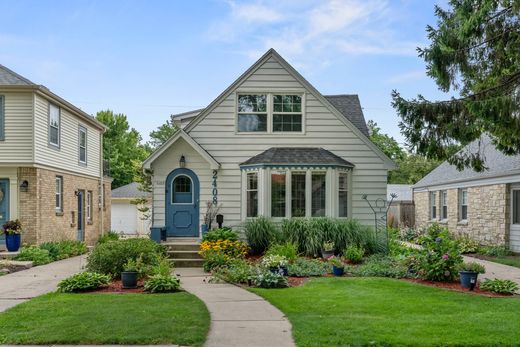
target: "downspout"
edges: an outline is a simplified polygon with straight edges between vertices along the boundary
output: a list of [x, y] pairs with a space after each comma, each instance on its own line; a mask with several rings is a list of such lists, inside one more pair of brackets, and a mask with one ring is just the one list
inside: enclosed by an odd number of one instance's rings
[[101, 218], [100, 222], [101, 232], [101, 236], [105, 235], [104, 234], [104, 203], [105, 205], [104, 198], [105, 191], [104, 184], [104, 167], [103, 146], [103, 135], [105, 130], [104, 129], [101, 133], [100, 138], [100, 177], [101, 175], [100, 184], [100, 202], [101, 200], [100, 207], [100, 214]]

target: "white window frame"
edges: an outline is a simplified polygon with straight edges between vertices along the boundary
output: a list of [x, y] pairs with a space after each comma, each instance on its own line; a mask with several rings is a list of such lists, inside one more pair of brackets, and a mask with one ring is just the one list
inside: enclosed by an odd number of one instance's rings
[[[87, 146], [88, 138], [87, 129], [85, 126], [79, 125], [78, 132], [78, 160], [80, 164], [82, 164], [86, 165], [87, 163]], [[85, 153], [85, 159], [83, 162], [81, 159], [81, 150], [83, 149]], [[81, 141], [82, 134], [84, 134], [85, 140], [84, 146], [82, 146]]]
[[[63, 177], [61, 176], [55, 176], [55, 211], [60, 213], [63, 212]], [[56, 202], [58, 202], [57, 206]]]
[[[349, 172], [343, 171], [338, 171], [337, 176], [337, 192], [338, 190], [337, 199], [337, 217], [340, 218], [349, 218], [351, 214], [350, 197], [349, 189], [350, 187], [350, 176]], [[339, 202], [340, 200], [339, 198], [340, 192], [346, 192], [347, 194], [347, 215], [345, 216], [340, 216], [340, 212], [339, 210], [340, 206]], [[346, 176], [346, 182], [347, 186], [346, 189], [342, 189], [340, 186], [339, 182], [341, 174]]]
[[93, 192], [91, 191], [87, 191], [86, 196], [86, 212], [87, 222], [89, 222], [91, 223], [93, 219], [92, 218], [93, 211], [92, 207], [93, 199]]
[[[270, 111], [271, 122], [267, 122], [271, 124], [271, 132], [274, 134], [299, 134], [303, 133], [303, 129], [304, 125], [303, 118], [304, 98], [302, 93], [270, 93], [271, 103], [270, 102], [271, 108], [267, 110]], [[280, 115], [300, 115], [301, 119], [301, 131], [274, 131], [274, 118], [275, 114]], [[301, 107], [300, 112], [292, 112], [276, 111], [275, 113], [274, 106], [274, 96], [283, 96], [281, 97], [288, 96], [300, 96], [301, 102]]]
[[[246, 190], [246, 217], [249, 218], [254, 218], [259, 216], [260, 200], [260, 192], [259, 188], [260, 182], [259, 174], [256, 170], [252, 172], [247, 172], [246, 175], [245, 192]], [[257, 205], [256, 212], [254, 216], [248, 216], [249, 206], [248, 192], [256, 191], [257, 195]], [[252, 175], [256, 176], [257, 186], [256, 184], [256, 189], [250, 189], [249, 186], [249, 176]]]
[[[444, 221], [448, 220], [448, 191], [446, 190], [441, 190], [440, 193], [440, 219]], [[444, 215], [444, 211], [445, 211], [444, 207], [446, 207], [446, 215]]]
[[[460, 188], [458, 191], [459, 195], [458, 200], [459, 201], [458, 206], [458, 222], [464, 223], [468, 221], [469, 208], [468, 193], [468, 189], [466, 188]], [[462, 210], [463, 206], [467, 207], [466, 208], [466, 218], [462, 218]], [[464, 197], [463, 199], [464, 192], [466, 196], [465, 203], [464, 205], [464, 199]]]
[[[59, 149], [61, 145], [61, 108], [55, 104], [49, 103], [48, 106], [48, 140], [49, 146]], [[57, 110], [58, 121], [57, 122], [57, 126], [52, 125], [51, 120], [51, 109], [54, 108]], [[57, 133], [57, 143], [52, 142], [51, 137], [51, 128], [56, 129]]]
[[433, 221], [438, 219], [437, 208], [437, 191], [431, 191], [433, 192], [429, 192], [429, 219]]
[[[269, 94], [264, 92], [250, 92], [246, 93], [240, 93], [236, 94], [235, 113], [236, 113], [235, 122], [235, 130], [237, 134], [264, 134], [269, 133], [270, 128], [269, 115], [269, 106], [270, 108]], [[239, 96], [242, 95], [265, 95], [266, 99], [266, 112], [238, 112], [239, 102]], [[239, 131], [239, 119], [240, 115], [247, 115], [250, 114], [266, 115], [266, 131]]]

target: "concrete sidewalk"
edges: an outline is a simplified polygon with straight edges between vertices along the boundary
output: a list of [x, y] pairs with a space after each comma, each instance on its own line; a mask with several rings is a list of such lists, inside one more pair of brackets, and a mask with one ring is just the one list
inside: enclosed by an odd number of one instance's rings
[[[507, 279], [511, 280], [515, 282], [520, 286], [520, 268], [515, 267], [489, 261], [467, 256], [463, 256], [465, 262], [476, 262], [486, 267], [486, 272], [479, 275], [479, 279], [482, 280], [487, 278], [492, 279], [498, 278], [501, 279]], [[520, 290], [516, 292], [520, 295]]]
[[54, 262], [46, 265], [38, 266], [25, 270], [2, 276], [0, 276], [0, 313], [11, 307], [35, 297], [56, 290], [57, 285], [61, 280], [81, 271], [86, 263], [86, 255], [70, 258]]
[[221, 346], [232, 347], [238, 346], [259, 347], [269, 346], [286, 347], [295, 347], [291, 331], [291, 325], [286, 317], [278, 309], [262, 298], [237, 286], [229, 284], [218, 284], [208, 283], [210, 276], [206, 274], [199, 268], [179, 268], [174, 271], [181, 276], [181, 285], [184, 289], [200, 298], [206, 304], [211, 315], [211, 328], [205, 346], [208, 347]]

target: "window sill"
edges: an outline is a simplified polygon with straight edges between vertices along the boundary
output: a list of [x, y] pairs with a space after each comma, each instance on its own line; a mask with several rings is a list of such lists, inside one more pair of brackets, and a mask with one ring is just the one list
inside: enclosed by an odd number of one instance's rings
[[439, 221], [439, 224], [448, 224], [448, 220], [447, 219], [443, 219]]
[[457, 225], [468, 225], [468, 221], [466, 220], [461, 220], [463, 221], [459, 221], [458, 220]]
[[55, 212], [56, 216], [63, 216], [64, 214], [64, 213], [60, 211], [57, 211]]
[[53, 143], [48, 143], [48, 148], [50, 148], [54, 150], [59, 151], [61, 150], [60, 145], [52, 144]]

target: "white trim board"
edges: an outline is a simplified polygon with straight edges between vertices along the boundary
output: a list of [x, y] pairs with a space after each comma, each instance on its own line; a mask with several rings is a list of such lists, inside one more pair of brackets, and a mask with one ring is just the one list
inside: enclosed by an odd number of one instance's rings
[[520, 174], [514, 174], [507, 176], [486, 178], [455, 182], [445, 184], [428, 186], [424, 187], [412, 188], [414, 193], [417, 192], [423, 192], [427, 191], [451, 189], [463, 188], [500, 184], [515, 183], [520, 182]]

